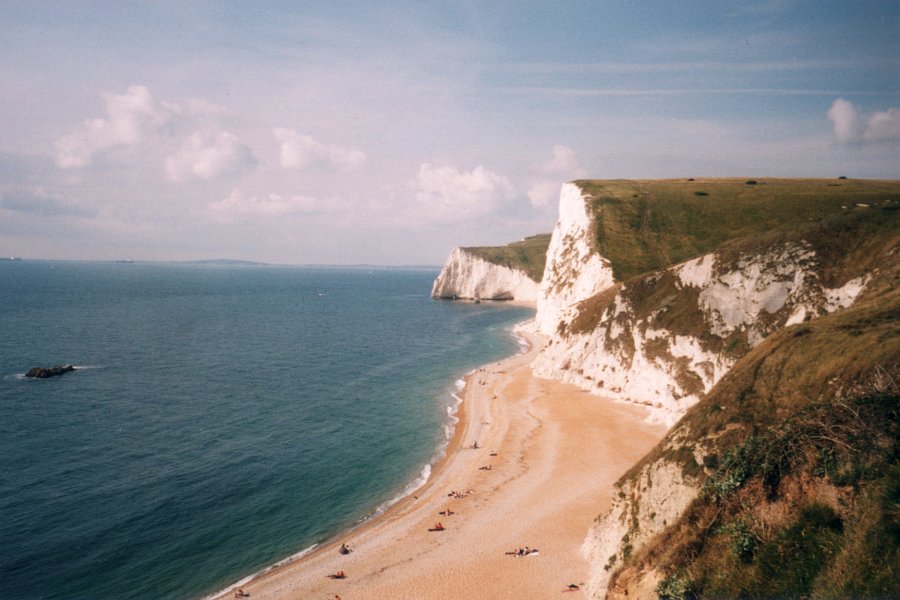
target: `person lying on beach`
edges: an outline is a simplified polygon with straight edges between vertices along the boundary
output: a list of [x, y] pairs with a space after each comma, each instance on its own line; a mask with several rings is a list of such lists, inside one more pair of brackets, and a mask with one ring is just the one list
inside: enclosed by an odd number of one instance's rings
[[495, 457], [498, 455], [497, 452], [493, 452], [493, 450], [490, 454], [490, 456]]
[[440, 531], [444, 531], [445, 529], [441, 522], [439, 522], [435, 524], [433, 528], [429, 528], [429, 531], [433, 532]]
[[487, 465], [479, 468], [479, 470], [483, 470], [488, 471], [492, 470], [492, 466], [491, 465]]
[[562, 593], [570, 592], [574, 592], [580, 590], [580, 587], [576, 584], [569, 584], [566, 589], [562, 590]]
[[340, 570], [335, 573], [327, 576], [329, 577], [327, 578], [336, 579], [342, 579], [346, 578], [346, 575], [343, 570]]
[[449, 508], [444, 511], [439, 512], [440, 515], [445, 516], [450, 516], [454, 514], [456, 514], [448, 507]]
[[236, 598], [240, 598], [249, 597], [250, 595], [251, 594], [245, 592], [240, 588], [234, 592], [234, 597]]
[[533, 555], [538, 554], [538, 549], [526, 546], [523, 548], [519, 548], [516, 550], [504, 553], [507, 555], [512, 555], [517, 557], [521, 557]]

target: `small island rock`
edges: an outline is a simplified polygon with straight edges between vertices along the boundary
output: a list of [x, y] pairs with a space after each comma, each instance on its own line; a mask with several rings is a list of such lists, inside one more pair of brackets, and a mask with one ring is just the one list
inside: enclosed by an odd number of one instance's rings
[[48, 368], [38, 367], [33, 368], [28, 371], [25, 376], [28, 378], [46, 378], [63, 375], [64, 374], [76, 370], [72, 364], [62, 366], [57, 366]]

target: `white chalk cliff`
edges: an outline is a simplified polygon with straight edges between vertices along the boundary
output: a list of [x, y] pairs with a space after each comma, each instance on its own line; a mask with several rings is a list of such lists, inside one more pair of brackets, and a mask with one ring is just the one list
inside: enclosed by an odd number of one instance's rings
[[[595, 327], [588, 331], [556, 334], [533, 364], [536, 375], [564, 381], [600, 394], [649, 406], [657, 420], [672, 425], [723, 377], [742, 353], [734, 353], [735, 348], [750, 348], [781, 327], [849, 306], [864, 288], [865, 278], [857, 278], [834, 290], [823, 286], [818, 276], [819, 260], [809, 245], [792, 243], [741, 256], [735, 261], [725, 261], [714, 252], [622, 285], [600, 315]], [[644, 300], [648, 294], [667, 295], [667, 301], [658, 306]], [[671, 311], [677, 311], [680, 320], [672, 323]], [[540, 298], [537, 306], [544, 307], [548, 299]]]
[[[863, 274], [833, 289], [822, 284], [823, 262], [811, 245], [799, 239], [736, 253], [713, 252], [622, 283], [615, 281], [610, 262], [596, 251], [596, 230], [587, 198], [571, 183], [562, 188], [559, 220], [551, 238], [537, 308], [536, 327], [550, 339], [533, 364], [535, 375], [571, 383], [597, 394], [650, 406], [652, 419], [672, 425], [708, 392], [745, 353], [776, 330], [850, 306], [864, 289], [869, 278]], [[592, 566], [587, 592], [591, 598], [605, 598], [610, 575], [630, 553], [635, 552], [681, 514], [700, 491], [696, 481], [685, 476], [680, 465], [664, 460], [645, 464], [635, 475], [621, 482], [610, 510], [596, 521], [582, 548]], [[645, 575], [653, 591], [660, 574], [650, 573]]]
[[576, 311], [578, 303], [615, 284], [610, 262], [598, 254], [591, 232], [592, 219], [586, 199], [578, 186], [572, 183], [562, 185], [560, 196], [559, 218], [551, 237], [545, 268], [537, 301], [536, 323], [539, 331], [551, 337], [557, 333], [560, 323], [570, 321]]
[[536, 303], [538, 296], [539, 285], [521, 270], [489, 262], [463, 248], [456, 248], [452, 252], [434, 283], [431, 295], [435, 298], [447, 298], [493, 300], [513, 300], [530, 303]]
[[[812, 247], [800, 241], [726, 257], [714, 252], [622, 284], [616, 283], [609, 261], [597, 253], [593, 220], [587, 201], [576, 184], [565, 184], [561, 191], [559, 220], [552, 235], [537, 303], [536, 326], [550, 341], [533, 364], [535, 375], [571, 383], [592, 392], [651, 407], [654, 419], [671, 425], [716, 384], [742, 354], [776, 330], [850, 305], [865, 287], [865, 277], [857, 278], [834, 290], [823, 285], [819, 277], [821, 264]], [[587, 302], [606, 292], [610, 297], [588, 330], [573, 326], [582, 311], [590, 310]], [[653, 295], [666, 297], [662, 303], [647, 301]]]

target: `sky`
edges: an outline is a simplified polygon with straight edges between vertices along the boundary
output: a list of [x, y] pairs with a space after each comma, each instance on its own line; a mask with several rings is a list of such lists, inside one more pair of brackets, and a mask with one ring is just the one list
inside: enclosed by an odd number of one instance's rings
[[284, 264], [440, 265], [455, 246], [500, 245], [554, 228], [560, 185], [578, 178], [803, 177], [900, 178], [900, 3], [893, 1], [670, 1], [284, 2], [68, 2], [3, 0], [0, 13], [0, 256], [49, 259], [246, 260]]

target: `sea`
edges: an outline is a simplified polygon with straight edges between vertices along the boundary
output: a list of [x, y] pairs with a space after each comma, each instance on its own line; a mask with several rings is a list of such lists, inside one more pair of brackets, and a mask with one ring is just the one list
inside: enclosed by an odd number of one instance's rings
[[[202, 598], [336, 536], [370, 518], [422, 484], [448, 444], [463, 374], [485, 363], [515, 354], [521, 347], [511, 328], [533, 314], [524, 307], [439, 301], [428, 297], [437, 269], [287, 267], [233, 264], [24, 261], [0, 261], [0, 596], [7, 599]], [[78, 370], [50, 379], [26, 379], [28, 368], [73, 364]]]

